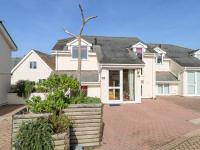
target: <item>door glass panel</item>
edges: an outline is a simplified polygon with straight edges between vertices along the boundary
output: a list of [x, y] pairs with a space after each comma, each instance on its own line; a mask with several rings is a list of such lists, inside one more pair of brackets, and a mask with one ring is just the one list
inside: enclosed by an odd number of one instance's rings
[[120, 71], [118, 70], [110, 70], [109, 73], [109, 87], [119, 87], [120, 85]]
[[188, 72], [187, 77], [187, 81], [188, 85], [187, 88], [188, 94], [193, 95], [195, 94], [195, 73], [193, 72]]
[[109, 100], [120, 100], [120, 89], [109, 89]]

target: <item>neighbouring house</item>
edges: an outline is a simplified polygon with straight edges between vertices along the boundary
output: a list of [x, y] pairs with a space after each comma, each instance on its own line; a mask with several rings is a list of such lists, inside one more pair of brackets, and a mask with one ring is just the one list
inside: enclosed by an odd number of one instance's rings
[[11, 52], [18, 49], [16, 45], [9, 34], [2, 22], [0, 20], [0, 105], [6, 104], [7, 102], [7, 96], [8, 92], [10, 89], [10, 83], [11, 73], [10, 74], [11, 67], [11, 63], [10, 65], [11, 59]]
[[[11, 85], [16, 84], [17, 81], [22, 80], [27, 80], [39, 82], [37, 81], [48, 78], [50, 74], [54, 71], [55, 66], [55, 62], [54, 57], [44, 53], [40, 52], [36, 50], [31, 50], [30, 52], [21, 59], [20, 58], [16, 59], [17, 58], [13, 59], [13, 66], [14, 66], [11, 71], [12, 76], [11, 77]], [[17, 64], [14, 62], [18, 61], [18, 63]]]
[[[82, 89], [86, 91], [88, 96], [92, 96], [101, 98], [102, 102], [107, 104], [130, 103], [140, 103], [142, 98], [151, 98], [153, 99], [160, 95], [166, 96], [170, 95], [193, 96], [200, 96], [200, 50], [194, 50], [174, 45], [166, 44], [152, 44], [146, 43], [135, 37], [118, 37], [96, 36], [83, 36], [81, 41], [82, 45], [81, 51], [82, 63], [81, 82], [82, 80]], [[78, 54], [78, 43], [77, 39], [71, 38], [66, 38], [68, 39], [58, 40], [52, 50], [51, 56], [55, 59], [55, 67], [51, 73], [71, 75], [77, 77], [78, 60], [77, 62]], [[40, 79], [44, 79], [48, 76], [41, 76]]]

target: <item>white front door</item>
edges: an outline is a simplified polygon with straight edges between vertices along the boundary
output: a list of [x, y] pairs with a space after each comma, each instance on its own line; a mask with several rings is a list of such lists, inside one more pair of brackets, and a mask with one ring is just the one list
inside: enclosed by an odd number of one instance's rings
[[123, 74], [122, 70], [109, 70], [109, 80], [107, 81], [109, 81], [108, 85], [109, 83], [108, 92], [108, 97], [109, 103], [114, 103], [114, 104], [118, 103], [122, 103], [122, 86]]

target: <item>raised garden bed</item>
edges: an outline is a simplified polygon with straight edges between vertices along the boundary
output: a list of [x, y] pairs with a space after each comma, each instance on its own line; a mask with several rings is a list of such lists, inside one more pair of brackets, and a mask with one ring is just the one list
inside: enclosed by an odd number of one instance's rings
[[[102, 124], [103, 126], [102, 116], [103, 108], [102, 110], [103, 105], [101, 104], [71, 104], [67, 107], [69, 108], [63, 109], [64, 113], [68, 115], [72, 122], [72, 126], [71, 126], [69, 134], [62, 136], [66, 138], [69, 135], [70, 142], [68, 143], [69, 142], [64, 142], [64, 139], [56, 140], [58, 145], [59, 146], [64, 148], [68, 147], [69, 143], [71, 147], [72, 146], [80, 145], [84, 147], [93, 146], [99, 146], [102, 138], [101, 136], [102, 134]], [[12, 125], [12, 143], [14, 143], [16, 134], [18, 132], [19, 128], [23, 121], [27, 121], [35, 119], [41, 117], [46, 117], [50, 114], [39, 114], [27, 113], [26, 114], [25, 109], [13, 115], [12, 120], [13, 120]]]

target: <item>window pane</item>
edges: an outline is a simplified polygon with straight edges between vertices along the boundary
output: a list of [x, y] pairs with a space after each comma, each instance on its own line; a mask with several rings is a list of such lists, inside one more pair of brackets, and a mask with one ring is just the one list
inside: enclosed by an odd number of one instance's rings
[[136, 48], [136, 54], [138, 57], [138, 58], [142, 59], [142, 48]]
[[167, 95], [169, 94], [169, 85], [165, 84], [164, 87], [164, 94]]
[[120, 89], [109, 89], [109, 100], [120, 100]]
[[112, 87], [119, 87], [120, 85], [120, 71], [118, 70], [110, 70], [109, 73], [109, 86]]
[[81, 58], [83, 59], [87, 59], [87, 47], [85, 46], [81, 48]]
[[72, 57], [73, 59], [77, 59], [78, 57], [78, 47], [74, 46], [73, 48], [72, 46]]
[[37, 62], [33, 62], [33, 69], [36, 69], [37, 67]]
[[[83, 59], [87, 59], [87, 47], [86, 46], [82, 46], [81, 49], [81, 58]], [[73, 59], [77, 59], [78, 57], [78, 46], [74, 46], [73, 48], [72, 46], [72, 57]]]
[[161, 95], [163, 94], [163, 86], [160, 84], [158, 84], [158, 94]]
[[157, 54], [157, 64], [162, 64], [162, 55], [161, 54]]
[[32, 69], [32, 62], [30, 62], [30, 66], [29, 64], [30, 69]]

